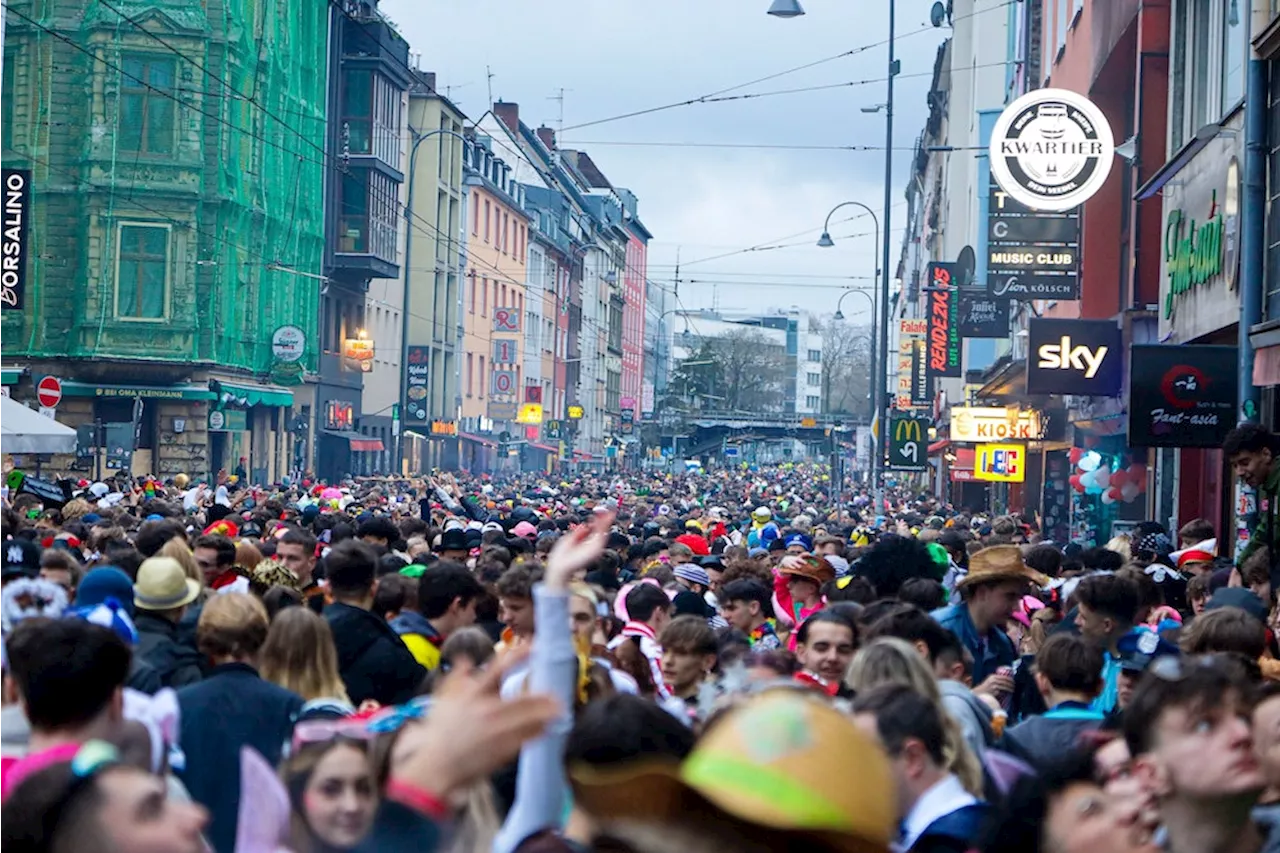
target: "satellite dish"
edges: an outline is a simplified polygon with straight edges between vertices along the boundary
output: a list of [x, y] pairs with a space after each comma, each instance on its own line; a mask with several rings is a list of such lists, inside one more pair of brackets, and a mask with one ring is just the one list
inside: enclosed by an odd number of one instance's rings
[[933, 4], [930, 13], [930, 22], [933, 27], [938, 28], [942, 26], [946, 19], [946, 6], [940, 0]]
[[976, 258], [973, 247], [966, 245], [959, 252], [956, 263], [958, 268], [957, 287], [966, 288], [973, 285], [974, 275], [976, 268]]

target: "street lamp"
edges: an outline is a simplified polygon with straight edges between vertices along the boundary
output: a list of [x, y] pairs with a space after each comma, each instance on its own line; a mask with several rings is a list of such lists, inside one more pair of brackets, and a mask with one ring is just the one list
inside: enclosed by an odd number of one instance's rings
[[[852, 292], [861, 293], [871, 301], [873, 338], [878, 334], [880, 345], [878, 355], [872, 346], [871, 369], [872, 408], [874, 413], [883, 413], [888, 396], [885, 392], [884, 370], [877, 374], [877, 365], [887, 366], [888, 360], [887, 345], [888, 341], [887, 318], [882, 323], [880, 318], [881, 306], [888, 307], [887, 278], [884, 274], [888, 262], [886, 257], [885, 268], [875, 271], [881, 285], [879, 299], [861, 290], [851, 290], [842, 295], [838, 303], [835, 319], [843, 320], [841, 305], [845, 296]], [[880, 220], [868, 205], [855, 201], [847, 201], [837, 205], [828, 213], [817, 245], [822, 248], [832, 248], [835, 244], [829, 233], [831, 219], [835, 212], [846, 206], [855, 206], [865, 211], [873, 219], [876, 250], [880, 249], [881, 239]], [[879, 491], [883, 488], [881, 467], [882, 453], [875, 449], [871, 462], [872, 483]], [[881, 415], [881, 432], [885, 430], [885, 417]], [[883, 244], [887, 254], [888, 241], [887, 234]]]
[[803, 16], [805, 12], [798, 0], [774, 0], [769, 9], [768, 14], [775, 17], [787, 19]]
[[[832, 318], [837, 321], [843, 321], [846, 319], [841, 309], [844, 299], [851, 294], [856, 293], [868, 299], [872, 314], [873, 325], [874, 324], [876, 311], [876, 307], [874, 298], [872, 294], [862, 289], [850, 289], [842, 294], [838, 302], [837, 309]], [[874, 347], [874, 325], [872, 338]]]
[[[888, 344], [887, 323], [889, 300], [888, 271], [891, 259], [888, 235], [892, 233], [891, 218], [893, 197], [892, 170], [894, 96], [894, 78], [900, 71], [900, 64], [895, 55], [896, 1], [888, 2], [887, 73], [886, 99], [883, 105], [886, 120], [883, 213], [882, 227], [886, 236], [881, 247], [882, 253], [880, 287], [880, 304], [885, 313], [886, 321], [881, 329], [879, 352], [879, 363], [887, 369], [888, 359]], [[804, 12], [797, 2], [775, 1], [769, 12], [780, 17], [793, 17]], [[877, 412], [882, 437], [888, 433], [888, 394], [881, 394]], [[883, 511], [883, 481], [877, 479], [877, 514]], [[935, 8], [933, 19], [936, 26], [942, 22]], [[878, 389], [886, 383], [882, 375], [875, 385]], [[872, 461], [878, 464], [883, 454], [877, 452]], [[820, 240], [819, 245], [825, 246], [832, 243], [827, 235], [827, 241]]]
[[404, 259], [404, 273], [402, 315], [402, 339], [399, 384], [399, 433], [397, 437], [396, 475], [403, 475], [404, 471], [406, 421], [408, 410], [407, 385], [405, 373], [408, 367], [409, 356], [412, 259], [414, 190], [416, 166], [416, 157], [420, 144], [429, 138], [442, 134], [456, 137], [466, 143], [466, 137], [456, 131], [440, 128], [421, 135], [415, 135], [409, 156], [408, 183], [406, 202], [403, 209], [407, 235]]

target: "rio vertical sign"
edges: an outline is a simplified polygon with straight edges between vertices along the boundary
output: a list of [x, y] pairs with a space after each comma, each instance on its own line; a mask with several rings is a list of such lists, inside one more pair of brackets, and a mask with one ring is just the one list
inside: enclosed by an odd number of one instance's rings
[[956, 263], [930, 263], [929, 268], [929, 285], [927, 289], [928, 323], [928, 351], [927, 372], [930, 377], [957, 378], [961, 376], [961, 340], [959, 332], [959, 304], [960, 292], [957, 284]]
[[21, 309], [25, 306], [25, 291], [29, 233], [31, 170], [17, 169], [4, 168], [0, 177], [0, 273], [0, 305], [4, 310]]

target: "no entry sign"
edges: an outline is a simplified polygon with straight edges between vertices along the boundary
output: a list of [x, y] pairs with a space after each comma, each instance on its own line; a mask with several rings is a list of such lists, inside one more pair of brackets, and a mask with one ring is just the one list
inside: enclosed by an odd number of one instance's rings
[[61, 381], [57, 377], [51, 376], [44, 376], [37, 385], [37, 397], [40, 405], [49, 408], [54, 408], [60, 403], [63, 394]]

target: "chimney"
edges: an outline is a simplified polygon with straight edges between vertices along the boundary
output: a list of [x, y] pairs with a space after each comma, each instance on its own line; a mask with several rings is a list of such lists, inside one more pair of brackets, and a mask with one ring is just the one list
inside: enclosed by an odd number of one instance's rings
[[493, 105], [493, 112], [498, 118], [508, 129], [512, 133], [518, 135], [520, 122], [519, 117], [519, 108], [517, 103], [499, 101]]
[[425, 84], [428, 90], [434, 94], [436, 91], [436, 82], [437, 76], [435, 72], [425, 72], [422, 76]]
[[543, 125], [536, 130], [537, 136], [550, 151], [556, 151], [556, 141], [555, 132], [553, 129]]

